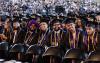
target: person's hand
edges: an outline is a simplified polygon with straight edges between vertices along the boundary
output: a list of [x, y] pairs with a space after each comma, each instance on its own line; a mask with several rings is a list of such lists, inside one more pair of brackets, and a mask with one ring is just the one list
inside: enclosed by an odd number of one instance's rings
[[4, 40], [8, 39], [7, 38], [4, 34], [2, 35]]
[[6, 40], [7, 38], [4, 34], [0, 34], [0, 38], [3, 40]]

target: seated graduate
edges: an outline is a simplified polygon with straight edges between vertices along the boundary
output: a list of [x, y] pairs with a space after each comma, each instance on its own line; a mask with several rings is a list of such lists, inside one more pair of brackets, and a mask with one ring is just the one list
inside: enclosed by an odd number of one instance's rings
[[53, 22], [53, 28], [49, 34], [48, 39], [48, 46], [55, 46], [63, 48], [65, 48], [66, 38], [65, 34], [66, 36], [66, 32], [64, 32], [61, 28], [61, 24], [59, 19], [54, 19]]
[[28, 30], [25, 36], [24, 43], [28, 45], [32, 45], [37, 43], [38, 42], [38, 38], [36, 37], [38, 37], [37, 30], [39, 26], [39, 24], [35, 21], [37, 20], [31, 19], [33, 20], [29, 21], [28, 25], [26, 26], [28, 26]]
[[86, 26], [86, 32], [84, 38], [84, 44], [85, 50], [86, 52], [95, 51], [98, 47], [100, 43], [99, 40], [100, 42], [99, 37], [100, 39], [100, 34], [95, 30], [96, 28], [94, 27], [96, 27], [94, 22], [88, 22]]
[[9, 43], [11, 43], [11, 39], [12, 33], [11, 35], [12, 31], [11, 20], [9, 16], [8, 16], [4, 24], [4, 28], [3, 33], [5, 36], [6, 37], [8, 38], [5, 40], [5, 41]]
[[11, 34], [11, 44], [15, 44], [17, 42], [19, 33], [21, 29], [20, 26], [19, 19], [17, 18], [16, 17], [13, 21], [13, 29], [11, 30], [13, 30]]
[[80, 48], [80, 50], [83, 46], [82, 47], [83, 43], [83, 35], [84, 35], [82, 31], [81, 33], [81, 31], [76, 29], [75, 26], [75, 22], [74, 24], [75, 20], [76, 19], [70, 18], [69, 17], [66, 21], [66, 27], [67, 33], [66, 37], [67, 35], [66, 44], [67, 48], [70, 48], [68, 49], [73, 48]]
[[47, 42], [47, 38], [49, 33], [48, 24], [46, 21], [42, 21], [40, 24], [38, 36], [38, 44], [43, 45], [45, 46]]
[[84, 31], [85, 27], [83, 21], [81, 17], [77, 17], [75, 21], [76, 26], [76, 30], [77, 29], [81, 31]]

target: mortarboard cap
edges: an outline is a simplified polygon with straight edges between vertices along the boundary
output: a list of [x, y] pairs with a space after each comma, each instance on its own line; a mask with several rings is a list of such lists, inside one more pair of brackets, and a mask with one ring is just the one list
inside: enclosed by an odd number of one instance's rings
[[95, 22], [89, 21], [86, 23], [86, 27], [90, 27], [95, 28], [97, 23]]
[[53, 23], [58, 23], [59, 21], [59, 23], [63, 22], [59, 19], [54, 19], [52, 23], [55, 24]]
[[67, 18], [65, 22], [66, 24], [73, 23], [75, 22], [75, 19], [73, 18], [69, 18], [68, 19]]

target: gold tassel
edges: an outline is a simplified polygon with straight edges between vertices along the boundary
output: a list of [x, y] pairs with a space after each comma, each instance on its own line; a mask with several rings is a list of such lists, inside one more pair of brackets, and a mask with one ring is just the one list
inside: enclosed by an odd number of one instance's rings
[[56, 34], [54, 34], [55, 38], [55, 42], [54, 46], [56, 46], [57, 39], [56, 38]]
[[92, 40], [93, 49], [95, 52], [94, 40], [94, 34], [96, 33], [93, 33]]
[[52, 40], [53, 42], [52, 37], [52, 33], [51, 35], [51, 39], [50, 40], [52, 46]]
[[89, 35], [88, 38], [88, 52], [90, 50], [89, 43]]
[[71, 49], [71, 45], [70, 36], [70, 32], [69, 35], [69, 43]]

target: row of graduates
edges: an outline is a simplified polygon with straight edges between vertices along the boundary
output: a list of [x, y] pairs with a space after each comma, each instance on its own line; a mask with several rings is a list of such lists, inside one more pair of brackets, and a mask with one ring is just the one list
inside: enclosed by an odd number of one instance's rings
[[[11, 25], [10, 17], [8, 17], [4, 23], [4, 24], [0, 23], [1, 30], [3, 29], [2, 33], [0, 35], [0, 40], [1, 42], [4, 41], [8, 42], [10, 45], [13, 44], [17, 43], [26, 44], [24, 45], [28, 46], [36, 44], [40, 45], [44, 47], [56, 46], [61, 47], [65, 52], [67, 49], [74, 48], [78, 48], [82, 50], [87, 52], [94, 51], [97, 49], [99, 49], [100, 35], [98, 30], [96, 30], [96, 23], [94, 22], [86, 22], [88, 23], [84, 26], [82, 23], [82, 22], [81, 18], [77, 18], [77, 19], [70, 18], [66, 19], [64, 23], [60, 23], [62, 22], [58, 19], [53, 19], [51, 23], [47, 23], [46, 19], [41, 19], [41, 22], [39, 23], [34, 19], [29, 20], [28, 22], [22, 21], [23, 22], [18, 22], [18, 18], [14, 19], [13, 23]], [[49, 24], [53, 23], [52, 24], [52, 25]]]

